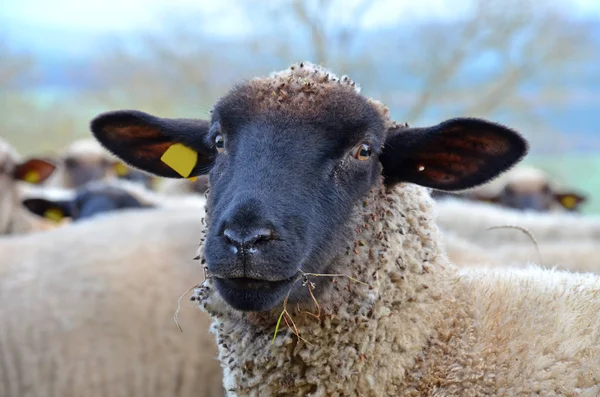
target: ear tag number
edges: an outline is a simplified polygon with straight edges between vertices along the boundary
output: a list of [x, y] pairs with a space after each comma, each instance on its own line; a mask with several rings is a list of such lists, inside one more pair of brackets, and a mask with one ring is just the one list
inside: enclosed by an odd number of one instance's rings
[[48, 219], [58, 222], [62, 220], [64, 218], [64, 214], [63, 213], [60, 209], [56, 208], [50, 208], [44, 212], [43, 216]]
[[164, 153], [161, 158], [163, 162], [183, 177], [188, 178], [197, 163], [198, 157], [198, 153], [182, 144], [178, 143], [169, 147]]
[[120, 162], [115, 164], [114, 169], [117, 175], [122, 177], [127, 175], [129, 172], [126, 165]]
[[35, 184], [39, 182], [40, 180], [40, 175], [38, 171], [32, 170], [28, 170], [30, 171], [27, 171], [23, 178], [23, 180], [29, 183]]
[[571, 195], [567, 195], [569, 196], [565, 196], [561, 199], [561, 203], [565, 208], [570, 209], [574, 208], [577, 203], [577, 201], [575, 197]]

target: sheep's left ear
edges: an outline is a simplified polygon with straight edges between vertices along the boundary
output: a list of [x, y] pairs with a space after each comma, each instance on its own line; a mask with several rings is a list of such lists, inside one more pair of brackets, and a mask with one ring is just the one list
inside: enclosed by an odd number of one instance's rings
[[49, 178], [57, 167], [52, 163], [46, 160], [38, 158], [31, 158], [17, 165], [13, 173], [13, 178], [16, 180], [23, 181], [34, 184], [40, 184]]
[[498, 124], [479, 119], [469, 118], [455, 118], [429, 128], [398, 128], [389, 132], [380, 158], [386, 185], [390, 186], [400, 182], [408, 182], [440, 190], [457, 191], [474, 187], [489, 181], [519, 162], [528, 152], [528, 142], [514, 130]]
[[178, 178], [187, 178], [208, 173], [217, 152], [215, 147], [208, 144], [206, 140], [209, 128], [209, 121], [194, 119], [174, 119], [157, 117], [137, 110], [121, 110], [101, 114], [92, 120], [90, 127], [91, 131], [97, 140], [109, 151], [129, 165], [133, 167], [161, 177]]

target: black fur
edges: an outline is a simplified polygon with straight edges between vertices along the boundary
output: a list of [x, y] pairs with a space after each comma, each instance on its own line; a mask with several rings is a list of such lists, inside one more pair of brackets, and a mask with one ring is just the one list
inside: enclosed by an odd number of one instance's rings
[[[476, 119], [456, 119], [432, 128], [389, 132], [384, 129], [384, 121], [374, 107], [361, 96], [350, 91], [321, 93], [328, 96], [323, 108], [298, 109], [296, 113], [284, 108], [258, 106], [249, 87], [242, 86], [233, 90], [215, 106], [209, 129], [183, 128], [180, 136], [171, 121], [133, 113], [131, 117], [119, 112], [120, 124], [147, 122], [153, 126], [170, 124], [168, 135], [148, 138], [149, 143], [158, 140], [185, 141], [193, 148], [205, 153], [219, 134], [225, 138], [224, 151], [211, 159], [210, 180], [211, 187], [207, 205], [209, 225], [205, 249], [206, 263], [220, 293], [229, 304], [238, 310], [259, 311], [271, 309], [283, 300], [300, 271], [326, 273], [335, 256], [343, 253], [350, 234], [349, 215], [379, 180], [382, 169], [388, 185], [403, 181], [452, 190], [466, 188], [486, 181], [510, 167], [524, 155], [528, 144], [517, 134], [502, 126]], [[112, 117], [104, 116], [103, 127], [92, 123], [92, 128], [103, 144], [110, 141], [110, 149], [129, 163], [152, 172], [158, 169], [156, 163], [138, 161], [138, 152], [131, 137], [123, 137], [123, 146], [117, 134], [108, 139], [101, 133]], [[363, 143], [371, 145], [374, 153], [370, 159], [362, 161], [355, 158], [353, 148]], [[306, 288], [293, 287], [289, 303], [310, 299]], [[443, 150], [455, 152], [456, 162], [434, 160]], [[440, 172], [419, 172], [410, 168], [425, 160], [427, 167]], [[478, 134], [483, 134], [489, 144], [476, 144]], [[452, 175], [452, 182], [444, 181], [443, 174]], [[140, 138], [135, 144], [144, 147], [145, 140]], [[330, 283], [326, 277], [318, 282]]]

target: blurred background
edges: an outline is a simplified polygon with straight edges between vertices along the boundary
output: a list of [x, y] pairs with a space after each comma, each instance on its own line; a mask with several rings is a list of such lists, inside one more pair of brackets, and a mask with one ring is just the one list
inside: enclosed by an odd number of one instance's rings
[[214, 0], [105, 0], [101, 2], [66, 0], [4, 0], [0, 5], [0, 134], [25, 155], [57, 152], [77, 138], [89, 136], [88, 121], [99, 112], [120, 108], [134, 108], [168, 117], [206, 117], [213, 102], [238, 80], [287, 67], [290, 63], [305, 60], [323, 64], [339, 75], [347, 74], [361, 85], [363, 93], [386, 102], [396, 120], [415, 125], [428, 125], [456, 116], [479, 116], [507, 124], [521, 131], [532, 143], [532, 152], [526, 161], [547, 171], [558, 181], [575, 188], [588, 196], [583, 213], [600, 213], [600, 17], [600, 0], [418, 0], [286, 0], [274, 1]]

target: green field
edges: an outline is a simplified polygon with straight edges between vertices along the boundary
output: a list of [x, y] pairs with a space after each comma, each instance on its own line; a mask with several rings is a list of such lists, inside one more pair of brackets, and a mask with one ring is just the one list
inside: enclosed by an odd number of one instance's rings
[[587, 195], [588, 200], [582, 208], [584, 214], [600, 214], [600, 153], [595, 154], [570, 154], [561, 156], [545, 157], [534, 157], [526, 159], [524, 163], [537, 166], [549, 172], [562, 186], [574, 188]]

